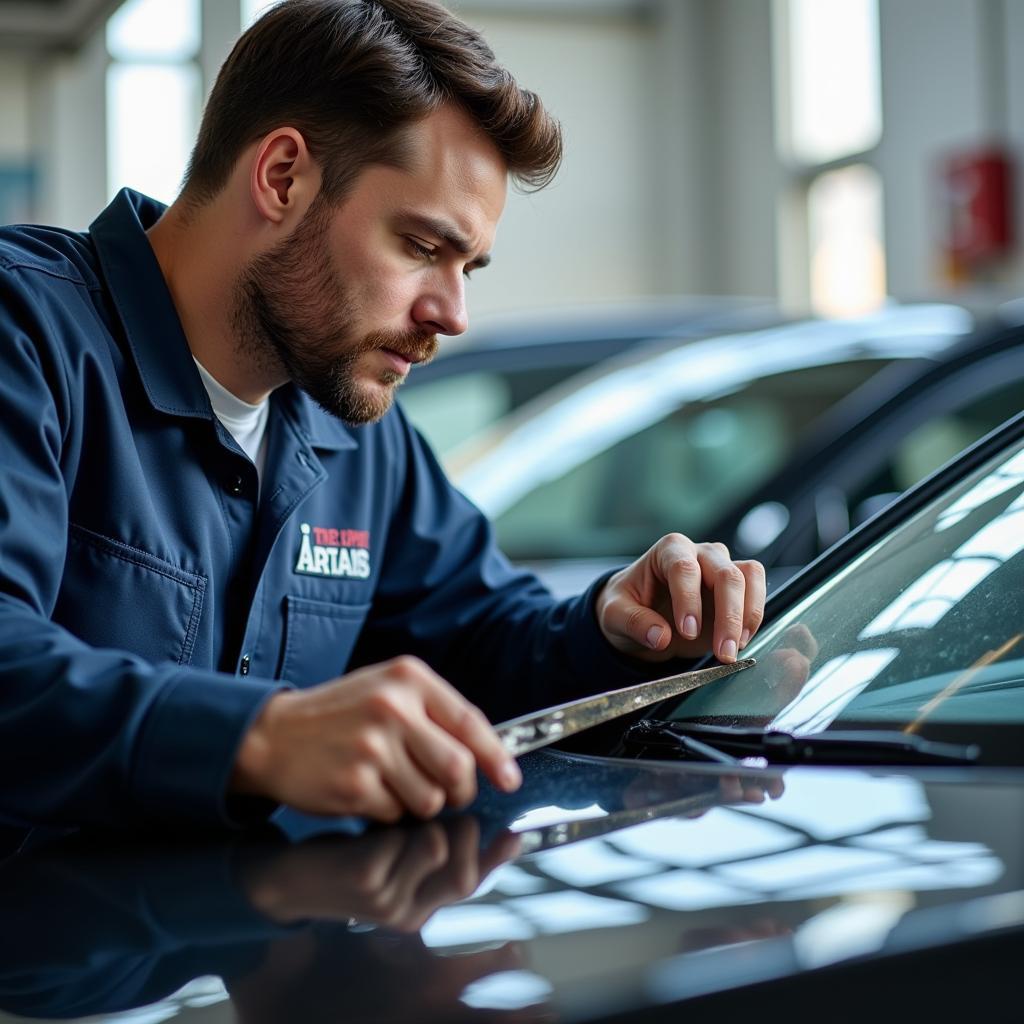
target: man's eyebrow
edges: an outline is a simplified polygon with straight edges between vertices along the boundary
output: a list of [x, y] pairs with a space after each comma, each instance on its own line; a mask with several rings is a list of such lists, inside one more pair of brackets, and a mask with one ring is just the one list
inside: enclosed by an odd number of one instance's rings
[[[406, 219], [418, 225], [428, 233], [440, 238], [462, 255], [470, 255], [473, 251], [473, 247], [466, 237], [447, 221], [425, 215], [408, 213]], [[471, 262], [471, 266], [475, 269], [486, 267], [491, 261], [490, 253], [482, 253]]]

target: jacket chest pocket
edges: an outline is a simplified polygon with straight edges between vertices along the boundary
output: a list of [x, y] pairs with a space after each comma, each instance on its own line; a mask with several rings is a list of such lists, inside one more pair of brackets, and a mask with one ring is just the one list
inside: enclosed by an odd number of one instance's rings
[[367, 603], [353, 604], [341, 604], [288, 595], [285, 599], [285, 640], [279, 677], [300, 686], [308, 686], [323, 682], [343, 674], [371, 605]]
[[134, 653], [150, 662], [172, 661], [182, 665], [190, 663], [200, 622], [207, 579], [202, 575], [188, 572], [142, 550], [74, 525], [70, 526], [64, 576], [52, 619], [91, 646], [119, 649]]

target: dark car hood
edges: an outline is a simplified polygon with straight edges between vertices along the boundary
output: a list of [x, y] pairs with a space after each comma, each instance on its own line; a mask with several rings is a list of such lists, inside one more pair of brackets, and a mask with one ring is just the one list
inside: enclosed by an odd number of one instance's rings
[[[618, 761], [542, 751], [524, 760], [525, 787], [511, 797], [484, 788], [471, 813], [424, 825], [370, 830], [354, 820], [327, 822], [286, 812], [258, 836], [80, 835], [24, 851], [0, 866], [0, 1012], [64, 1020], [149, 1005], [145, 1019], [262, 1022], [660, 1019], [661, 1012], [723, 1012], [721, 999], [748, 999], [747, 1012], [760, 1014], [775, 989], [791, 998], [843, 992], [842, 970], [870, 970], [869, 980], [955, 949], [959, 990], [965, 972], [988, 987], [1008, 943], [1018, 957], [1024, 922], [1024, 771], [791, 769], [783, 773], [752, 772], [740, 782], [716, 768]], [[871, 989], [851, 973], [844, 1005]], [[785, 791], [777, 798], [754, 803], [764, 788], [780, 778]], [[941, 972], [925, 988], [941, 995]], [[978, 942], [1002, 943], [977, 954]]]

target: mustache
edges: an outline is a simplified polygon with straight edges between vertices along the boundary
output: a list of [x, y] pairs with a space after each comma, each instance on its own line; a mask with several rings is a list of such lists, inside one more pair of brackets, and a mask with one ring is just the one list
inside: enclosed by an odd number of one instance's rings
[[436, 335], [415, 331], [408, 332], [386, 331], [376, 331], [366, 336], [360, 348], [365, 351], [389, 349], [410, 362], [423, 364], [432, 360], [436, 354], [439, 346]]

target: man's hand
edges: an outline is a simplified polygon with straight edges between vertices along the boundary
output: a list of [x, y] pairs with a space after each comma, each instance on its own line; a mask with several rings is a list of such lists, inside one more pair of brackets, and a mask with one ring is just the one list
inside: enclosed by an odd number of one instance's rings
[[493, 870], [520, 854], [521, 837], [509, 832], [502, 833], [485, 849], [481, 849], [479, 824], [472, 816], [460, 816], [449, 822], [434, 821], [403, 829], [370, 830], [359, 837], [324, 837], [286, 846], [246, 869], [243, 880], [248, 898], [257, 909], [278, 922], [290, 924], [313, 920], [348, 920], [352, 918], [400, 932], [417, 933], [438, 908], [470, 897]]
[[417, 658], [403, 656], [347, 675], [312, 688], [275, 694], [267, 703], [241, 743], [231, 784], [232, 791], [264, 796], [309, 813], [329, 815], [360, 815], [391, 822], [408, 812], [423, 818], [433, 817], [446, 804], [463, 807], [475, 797], [477, 765], [501, 790], [512, 791], [522, 782], [519, 769], [482, 713]]
[[661, 539], [634, 563], [610, 578], [597, 598], [596, 615], [603, 634], [617, 650], [647, 661], [662, 661], [675, 657], [694, 658], [712, 651], [721, 662], [732, 662], [758, 629], [763, 618], [766, 589], [764, 568], [757, 561], [733, 561], [723, 544], [696, 544], [680, 534], [671, 534]]

